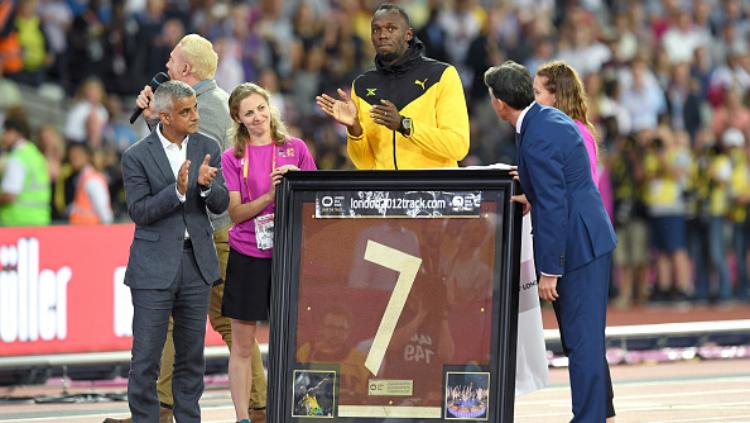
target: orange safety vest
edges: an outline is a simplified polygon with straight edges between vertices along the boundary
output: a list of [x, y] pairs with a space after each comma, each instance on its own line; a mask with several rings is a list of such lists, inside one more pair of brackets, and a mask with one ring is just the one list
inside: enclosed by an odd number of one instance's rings
[[86, 186], [88, 182], [94, 180], [106, 187], [106, 180], [103, 175], [92, 168], [91, 166], [87, 166], [81, 172], [77, 183], [76, 190], [69, 217], [71, 224], [99, 224], [101, 222], [86, 191]]
[[[0, 36], [0, 71], [7, 74], [19, 72], [23, 69], [23, 60], [21, 47], [15, 30], [6, 36]], [[2, 28], [3, 24], [8, 21], [11, 17], [13, 3], [9, 0], [0, 0], [0, 28]]]

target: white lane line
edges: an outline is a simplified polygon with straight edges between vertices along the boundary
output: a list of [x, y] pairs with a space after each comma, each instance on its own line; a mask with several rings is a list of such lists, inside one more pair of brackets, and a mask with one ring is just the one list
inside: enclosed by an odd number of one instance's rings
[[[643, 420], [643, 423], [673, 423], [704, 422], [719, 421], [723, 423], [746, 423], [750, 422], [750, 414], [742, 414], [740, 415], [709, 417], [699, 417], [687, 419], [683, 418], [664, 420]], [[543, 413], [525, 414], [515, 413], [514, 420], [525, 419], [535, 419], [557, 417], [562, 417], [569, 418], [573, 415], [569, 412], [559, 412], [557, 413], [552, 412], [548, 413]], [[669, 410], [665, 408], [649, 409], [641, 409], [627, 410], [630, 412], [634, 411], [651, 412], [665, 412]], [[619, 412], [618, 416], [622, 418], [634, 417], [629, 413]]]
[[675, 423], [704, 422], [719, 421], [723, 423], [746, 423], [750, 422], [750, 414], [743, 415], [728, 416], [708, 417], [698, 418], [684, 419], [684, 418], [664, 420], [650, 420], [644, 423]]
[[620, 398], [629, 400], [638, 399], [670, 398], [677, 397], [693, 397], [697, 396], [702, 397], [708, 394], [713, 397], [719, 395], [741, 394], [746, 393], [750, 393], [750, 388], [743, 389], [712, 390], [709, 392], [701, 391], [664, 393], [645, 395], [630, 395], [626, 394], [622, 395], [616, 395], [616, 398]]
[[690, 384], [713, 384], [719, 382], [750, 382], [750, 377], [744, 375], [716, 377], [708, 376], [704, 377], [700, 376], [696, 377], [692, 377], [676, 378], [659, 380], [637, 381], [627, 381], [627, 380], [619, 382], [615, 380], [615, 386], [620, 385], [624, 387], [639, 386], [666, 385], [672, 385], [677, 384], [681, 385]]
[[[708, 392], [701, 391], [664, 393], [659, 394], [637, 395], [624, 394], [617, 392], [617, 385], [615, 385], [615, 402], [620, 401], [640, 399], [670, 398], [677, 397], [684, 397], [705, 396]], [[739, 394], [750, 393], [750, 388], [743, 389], [711, 390], [708, 394], [713, 395], [718, 395]], [[525, 406], [528, 405], [541, 405], [554, 403], [556, 400], [529, 400], [517, 399], [516, 404]], [[569, 388], [564, 388], [565, 390], [569, 390]]]
[[[128, 417], [127, 410], [123, 413], [96, 413], [90, 414], [86, 413], [66, 415], [60, 415], [45, 417], [29, 417], [10, 419], [6, 419], [0, 418], [0, 422], [5, 423], [24, 423], [35, 422], [79, 420], [85, 418], [85, 419], [94, 418], [105, 418], [110, 417], [117, 418], [119, 416], [123, 418]], [[231, 410], [235, 408], [231, 405], [227, 405], [207, 406], [201, 405], [201, 410], [204, 411], [210, 410], [212, 411]], [[206, 423], [223, 423], [227, 420], [208, 421], [204, 419], [202, 421]]]

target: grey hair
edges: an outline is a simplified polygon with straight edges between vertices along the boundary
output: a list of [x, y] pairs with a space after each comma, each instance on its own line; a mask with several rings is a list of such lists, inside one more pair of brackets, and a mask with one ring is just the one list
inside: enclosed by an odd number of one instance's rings
[[174, 80], [170, 80], [159, 85], [154, 94], [154, 107], [157, 113], [167, 112], [171, 111], [175, 101], [187, 97], [194, 96], [195, 92], [192, 87], [182, 81]]

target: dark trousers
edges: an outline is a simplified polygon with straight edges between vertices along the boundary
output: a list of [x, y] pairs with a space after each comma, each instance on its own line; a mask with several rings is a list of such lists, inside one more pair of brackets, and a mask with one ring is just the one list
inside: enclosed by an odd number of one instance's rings
[[132, 300], [134, 309], [132, 354], [128, 385], [128, 400], [134, 423], [151, 423], [159, 421], [159, 404], [156, 387], [156, 382], [159, 375], [160, 359], [165, 340], [170, 314], [174, 319], [174, 342], [176, 351], [173, 380], [174, 416], [178, 423], [201, 422], [199, 401], [204, 389], [203, 379], [205, 370], [204, 349], [206, 318], [209, 300], [210, 286], [202, 279], [191, 248], [184, 248], [181, 265], [174, 282], [168, 289], [131, 289]]
[[[614, 394], [611, 379], [610, 370], [605, 356], [606, 376], [607, 402], [606, 417], [608, 418], [616, 416], [616, 414], [613, 402]], [[554, 301], [553, 306], [557, 321], [560, 328], [560, 339], [564, 354], [568, 357], [569, 351], [566, 345], [562, 327], [560, 324], [560, 314], [558, 302]]]
[[614, 416], [613, 392], [609, 368], [606, 358], [606, 349], [604, 331], [606, 324], [606, 309], [608, 294], [608, 279], [611, 267], [611, 254], [607, 254], [580, 268], [568, 273], [558, 281], [557, 289], [560, 297], [553, 305], [560, 329], [562, 347], [564, 352], [569, 358], [569, 371], [574, 415], [573, 422], [604, 422], [605, 418]]

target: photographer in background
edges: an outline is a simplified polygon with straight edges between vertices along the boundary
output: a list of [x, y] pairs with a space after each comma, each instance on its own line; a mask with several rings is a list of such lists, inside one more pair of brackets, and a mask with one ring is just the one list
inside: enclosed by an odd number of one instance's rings
[[663, 302], [672, 300], [681, 301], [687, 300], [691, 294], [691, 275], [689, 258], [687, 253], [684, 194], [688, 172], [692, 158], [681, 137], [667, 128], [661, 127], [654, 131], [645, 130], [638, 133], [639, 141], [647, 146], [643, 159], [645, 178], [645, 201], [651, 221], [650, 231], [652, 247], [656, 251], [657, 281], [650, 299], [655, 302]]

